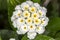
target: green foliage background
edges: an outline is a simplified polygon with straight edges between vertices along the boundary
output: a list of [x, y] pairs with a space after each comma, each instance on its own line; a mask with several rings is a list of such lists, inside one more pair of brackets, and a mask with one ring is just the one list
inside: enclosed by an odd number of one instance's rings
[[[13, 28], [13, 26], [12, 26], [12, 22], [11, 22], [10, 17], [11, 17], [13, 11], [13, 12], [16, 5], [21, 4], [23, 2], [27, 0], [0, 0], [0, 40], [8, 40], [9, 38], [15, 38], [16, 40], [28, 40], [28, 38], [26, 37], [26, 35], [17, 35], [15, 31], [17, 29]], [[47, 16], [49, 17], [49, 24], [47, 25], [45, 33], [43, 35], [38, 35], [36, 37], [34, 40], [60, 40], [60, 0], [51, 0], [51, 2], [48, 4], [46, 8], [47, 8], [48, 11], [47, 13]], [[37, 3], [41, 4], [41, 7], [42, 6], [45, 0], [32, 0], [33, 2], [37, 2]], [[7, 35], [7, 36], [6, 36]], [[6, 37], [5, 37], [6, 36]]]

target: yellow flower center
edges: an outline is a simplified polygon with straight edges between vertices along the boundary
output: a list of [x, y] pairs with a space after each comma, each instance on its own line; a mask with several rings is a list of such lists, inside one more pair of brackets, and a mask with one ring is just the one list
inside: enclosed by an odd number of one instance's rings
[[26, 22], [28, 23], [32, 23], [32, 19], [30, 18], [31, 17], [27, 18]]
[[45, 23], [43, 22], [45, 21], [41, 21], [41, 24]]
[[31, 24], [30, 28], [32, 29], [33, 27]]
[[34, 8], [32, 8], [31, 11], [34, 11]]
[[23, 28], [26, 29], [26, 27]]
[[42, 14], [41, 10], [39, 13], [40, 17]]
[[38, 18], [38, 14], [37, 13], [33, 13], [35, 14], [32, 14], [32, 16], [34, 19]]
[[23, 22], [23, 20], [20, 20], [20, 22]]
[[35, 7], [31, 7], [31, 12], [35, 12], [36, 8]]
[[28, 16], [28, 13], [26, 13], [25, 16]]
[[20, 16], [20, 14], [17, 15]]
[[39, 23], [40, 25], [41, 21], [40, 19], [36, 19], [35, 18], [34, 23], [38, 25]]
[[28, 10], [28, 6], [25, 6], [24, 9], [27, 10]]
[[34, 18], [38, 17], [36, 16], [38, 15], [34, 14]]
[[28, 22], [31, 22], [31, 20], [28, 20]]
[[39, 22], [36, 18], [35, 22], [38, 23]]
[[41, 15], [42, 15], [42, 13], [38, 13]]
[[26, 10], [23, 14], [24, 17], [29, 17], [30, 15], [31, 14], [27, 11]]

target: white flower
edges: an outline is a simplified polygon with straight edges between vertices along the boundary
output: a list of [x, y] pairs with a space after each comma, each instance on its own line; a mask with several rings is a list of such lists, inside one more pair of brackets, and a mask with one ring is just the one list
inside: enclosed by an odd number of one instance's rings
[[28, 31], [27, 36], [29, 39], [34, 39], [36, 37], [37, 33], [35, 32], [29, 32]]
[[46, 17], [45, 17], [41, 19], [41, 25], [43, 25], [45, 27], [48, 23], [49, 19]]
[[36, 8], [33, 6], [29, 8], [29, 11], [32, 13], [36, 12]]
[[18, 4], [15, 8], [15, 10], [21, 10], [20, 4], [19, 6]]
[[21, 25], [21, 26], [17, 31], [18, 34], [25, 34], [28, 30], [28, 26], [25, 24]]
[[28, 30], [28, 26], [25, 24], [23, 25], [22, 24], [20, 31], [21, 29], [21, 33], [22, 31], [24, 35]]
[[38, 26], [36, 27], [36, 31], [39, 35], [40, 34], [44, 33], [45, 29], [43, 26]]
[[29, 9], [29, 5], [25, 2], [21, 4], [22, 11], [23, 10], [28, 10]]
[[36, 28], [37, 27], [33, 24], [30, 24], [28, 27], [28, 31], [30, 32], [34, 32]]
[[31, 1], [27, 1], [25, 2], [31, 6], [33, 5], [33, 2]]
[[15, 40], [15, 38], [11, 38], [8, 40]]
[[41, 20], [37, 18], [35, 19], [34, 20], [34, 24], [36, 25], [40, 25], [41, 21]]
[[32, 18], [34, 19], [39, 18], [39, 14], [37, 13], [32, 13]]
[[34, 3], [34, 6], [38, 9], [40, 9], [40, 5], [38, 3]]
[[21, 35], [24, 34], [25, 34], [25, 32], [20, 30], [16, 30], [17, 34]]
[[12, 25], [13, 25], [15, 29], [17, 26], [16, 20], [14, 21], [13, 21]]
[[21, 13], [22, 15], [22, 11], [20, 10], [16, 10], [18, 11], [14, 11], [13, 14], [15, 17], [16, 18], [18, 18], [22, 16]]
[[11, 18], [11, 22], [12, 21], [16, 20], [16, 16], [13, 15]]
[[38, 12], [40, 16], [41, 17], [46, 16], [47, 11], [46, 8], [42, 7], [42, 9], [39, 9]]
[[15, 31], [18, 33], [16, 34], [21, 34], [23, 33], [19, 30]]
[[32, 24], [33, 20], [30, 16], [29, 18], [26, 19], [26, 23], [29, 25]]
[[17, 21], [17, 25], [20, 25], [18, 26], [25, 24], [25, 19], [21, 17], [22, 18], [18, 18]]
[[47, 13], [47, 9], [44, 7], [42, 7], [42, 10], [46, 11], [44, 12]]
[[24, 18], [25, 18], [28, 17], [26, 18], [30, 17], [30, 13], [28, 11], [24, 11], [23, 14]]
[[38, 12], [40, 16], [41, 17], [46, 16], [46, 14], [43, 10], [39, 10]]

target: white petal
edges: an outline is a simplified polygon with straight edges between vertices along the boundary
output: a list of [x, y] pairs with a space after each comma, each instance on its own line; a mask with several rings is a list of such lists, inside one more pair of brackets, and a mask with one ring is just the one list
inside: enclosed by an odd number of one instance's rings
[[41, 19], [44, 20], [44, 23], [42, 24], [45, 28], [46, 26], [47, 25], [49, 20], [48, 17], [45, 17]]
[[[28, 28], [29, 32], [34, 32], [36, 28], [37, 27], [33, 24], [28, 25]], [[32, 27], [33, 28], [30, 27], [31, 25]]]
[[40, 5], [38, 3], [34, 3], [34, 6], [38, 9], [40, 9]]
[[48, 19], [50, 18], [46, 17], [47, 22], [50, 20]]
[[15, 8], [15, 10], [21, 10], [20, 4], [19, 6], [18, 4]]
[[29, 8], [29, 5], [25, 2], [21, 4], [21, 5], [22, 10], [26, 10], [24, 8], [24, 6], [28, 6]]
[[45, 22], [43, 26], [46, 27], [48, 24], [48, 22]]
[[28, 31], [27, 36], [29, 39], [34, 39], [36, 37], [37, 33], [35, 32], [29, 32]]
[[16, 20], [12, 22], [14, 23], [12, 24], [14, 27], [15, 29], [17, 26]]
[[33, 3], [32, 1], [26, 1], [26, 3], [30, 5], [30, 6], [34, 4]]
[[36, 32], [39, 34], [43, 34], [45, 30], [46, 29], [42, 26], [38, 26], [39, 28], [38, 30], [36, 27]]
[[14, 21], [16, 19], [13, 15], [11, 18], [11, 21]]
[[[20, 30], [22, 33], [23, 34], [25, 34], [28, 30], [28, 26], [24, 24], [25, 25], [21, 25]], [[25, 26], [26, 29], [24, 29]]]
[[43, 10], [47, 11], [47, 10], [44, 6], [43, 8], [42, 6]]
[[18, 33], [16, 34], [21, 34], [23, 33], [19, 30], [15, 31]]
[[24, 1], [21, 5], [22, 8], [24, 6], [28, 3], [25, 2]]
[[[18, 25], [22, 25], [25, 24], [25, 19], [22, 17], [17, 19], [17, 23]], [[23, 22], [20, 22], [20, 20], [23, 20]]]
[[48, 17], [46, 17], [45, 20], [44, 26], [48, 25], [48, 21], [49, 21]]
[[15, 38], [11, 38], [8, 40], [15, 40]]
[[44, 7], [42, 7], [42, 11], [45, 15], [47, 13], [47, 9]]

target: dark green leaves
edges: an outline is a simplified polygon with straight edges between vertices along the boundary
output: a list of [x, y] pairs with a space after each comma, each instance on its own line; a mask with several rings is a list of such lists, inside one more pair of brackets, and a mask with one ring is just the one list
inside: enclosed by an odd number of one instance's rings
[[41, 0], [32, 0], [33, 2], [38, 3], [40, 4]]
[[56, 31], [60, 30], [60, 21], [59, 23], [60, 19], [60, 18], [56, 17], [58, 18], [53, 18], [55, 17], [48, 19], [50, 20], [48, 24], [47, 29], [51, 31]]
[[12, 25], [11, 18], [12, 15], [15, 7], [17, 4], [16, 0], [7, 0], [8, 4], [8, 19], [12, 29], [15, 30]]
[[28, 40], [27, 35], [26, 35], [24, 36], [23, 36], [21, 40]]
[[37, 35], [35, 39], [33, 40], [54, 40], [54, 39], [48, 36], [44, 35]]
[[0, 0], [0, 10], [7, 10], [7, 0]]
[[0, 35], [0, 40], [2, 40], [1, 36]]
[[46, 28], [47, 33], [46, 31], [47, 35], [48, 35], [55, 38], [56, 32], [60, 30], [60, 21], [59, 23], [60, 19], [59, 17], [54, 18], [53, 16], [52, 18], [48, 19], [50, 20], [47, 27]]
[[18, 36], [14, 31], [8, 30], [0, 30], [0, 39], [3, 40], [9, 40], [11, 38], [16, 38], [14, 39], [18, 40]]
[[[54, 39], [45, 35], [38, 35], [35, 37], [36, 38], [32, 40], [54, 40]], [[27, 36], [26, 35], [21, 39], [24, 40], [28, 40]]]

